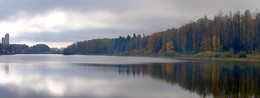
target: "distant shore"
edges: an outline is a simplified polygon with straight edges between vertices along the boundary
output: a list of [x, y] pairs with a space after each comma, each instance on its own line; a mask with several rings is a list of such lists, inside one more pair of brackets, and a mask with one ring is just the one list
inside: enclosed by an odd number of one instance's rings
[[0, 55], [16, 55], [13, 53], [0, 53]]
[[205, 60], [220, 61], [224, 61], [239, 62], [260, 62], [260, 58], [255, 58], [251, 57], [245, 58], [203, 58], [193, 57], [187, 56], [183, 56], [181, 57], [164, 57], [167, 58], [175, 59], [184, 60]]
[[228, 52], [211, 52], [207, 51], [209, 52], [203, 52], [195, 54], [190, 55], [178, 54], [172, 54], [171, 56], [163, 54], [159, 54], [143, 55], [142, 54], [140, 55], [133, 54], [123, 55], [113, 54], [113, 56], [129, 56], [146, 57], [154, 57], [167, 58], [171, 59], [188, 60], [206, 60], [223, 61], [240, 62], [260, 62], [260, 55], [258, 54], [245, 54], [247, 53], [236, 54]]
[[[120, 55], [112, 54], [114, 55], [102, 54], [95, 54], [98, 55], [114, 56], [128, 56], [143, 57], [151, 57], [166, 58], [171, 59], [186, 60], [205, 60], [220, 61], [224, 61], [239, 62], [260, 62], [260, 55], [246, 55], [248, 56], [244, 58], [234, 57], [229, 58], [225, 57], [198, 57], [195, 55], [181, 55], [173, 56], [157, 55]], [[0, 54], [1, 55], [16, 55], [12, 53], [3, 53], [5, 54]], [[88, 55], [86, 54], [74, 54], [77, 55]], [[93, 55], [95, 55], [94, 53]]]

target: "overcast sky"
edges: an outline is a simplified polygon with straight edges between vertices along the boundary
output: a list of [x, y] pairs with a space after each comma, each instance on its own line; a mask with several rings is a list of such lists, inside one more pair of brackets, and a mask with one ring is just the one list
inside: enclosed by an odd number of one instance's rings
[[169, 28], [178, 27], [185, 23], [193, 20], [194, 21], [206, 15], [211, 18], [220, 11], [226, 13], [229, 11], [235, 11], [240, 10], [241, 12], [247, 9], [251, 10], [252, 13], [260, 10], [260, 0], [0, 0], [0, 36], [4, 36], [6, 32], [10, 34], [10, 43], [22, 43], [30, 45], [38, 43], [45, 43], [52, 47], [64, 47], [74, 42], [98, 38], [118, 37], [120, 35], [124, 36], [128, 34], [132, 35], [133, 33], [140, 34], [151, 34], [155, 32], [165, 30]]

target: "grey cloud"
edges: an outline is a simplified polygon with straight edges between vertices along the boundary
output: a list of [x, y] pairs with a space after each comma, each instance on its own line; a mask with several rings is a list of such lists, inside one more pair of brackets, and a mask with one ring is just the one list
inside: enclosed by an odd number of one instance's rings
[[[114, 38], [120, 36], [125, 36], [135, 34], [133, 33], [143, 35], [143, 34], [148, 35], [157, 32], [172, 28], [174, 26], [172, 25], [177, 25], [176, 23], [183, 21], [180, 19], [175, 19], [177, 20], [172, 19], [172, 20], [165, 18], [166, 19], [157, 18], [153, 18], [147, 17], [146, 19], [138, 20], [134, 20], [130, 23], [133, 24], [134, 24], [138, 27], [141, 27], [138, 29], [115, 29], [111, 28], [103, 29], [87, 29], [75, 30], [71, 30], [60, 32], [37, 32], [39, 33], [31, 32], [25, 32], [20, 34], [14, 38], [13, 39], [12, 41], [15, 42], [19, 42], [24, 40], [29, 41], [36, 41], [42, 42], [40, 41], [51, 42], [72, 42], [85, 40], [89, 40], [95, 38]], [[171, 22], [168, 21], [170, 20]], [[149, 27], [148, 25], [149, 23]]]
[[96, 29], [87, 29], [75, 30], [71, 30], [59, 32], [37, 32], [39, 33], [31, 32], [24, 32], [19, 34], [19, 35], [12, 39], [12, 42], [19, 42], [24, 40], [29, 41], [34, 41], [43, 42], [41, 41], [48, 42], [72, 42], [85, 40], [89, 40], [95, 38], [114, 38], [120, 36], [125, 36], [134, 34], [146, 35], [172, 28], [174, 25], [178, 25], [178, 23], [183, 22], [184, 19], [177, 19], [179, 18], [173, 19], [158, 17], [146, 16], [139, 19], [133, 19], [122, 21], [120, 22], [122, 22], [134, 25], [140, 28], [134, 29], [122, 29], [116, 28]]
[[26, 41], [39, 42], [73, 42], [85, 40], [89, 40], [95, 38], [114, 38], [120, 36], [124, 36], [131, 35], [135, 33], [135, 34], [139, 34], [141, 35], [145, 33], [141, 33], [146, 31], [139, 30], [139, 32], [135, 31], [137, 30], [131, 30], [127, 31], [120, 29], [122, 30], [100, 29], [94, 29], [90, 30], [74, 30], [62, 32], [38, 32], [40, 33], [29, 32], [23, 33], [17, 36], [13, 37], [11, 35], [11, 39], [9, 39], [13, 42], [20, 42], [26, 40]]
[[[131, 12], [136, 16], [138, 17], [139, 14], [134, 12], [139, 11], [143, 12], [152, 11], [157, 12], [161, 16], [170, 15], [178, 11], [181, 15], [187, 19], [195, 19], [204, 15], [212, 16], [220, 10], [225, 11], [235, 10], [239, 9], [241, 10], [250, 9], [254, 11], [260, 9], [260, 7], [256, 4], [260, 4], [260, 0], [140, 0], [85, 0], [0, 0], [0, 7], [1, 5], [0, 13], [0, 17], [2, 20], [16, 15], [21, 11], [26, 12], [32, 15], [35, 14], [40, 14], [55, 9], [61, 9], [69, 11], [81, 11], [81, 12], [101, 10], [106, 10], [111, 12], [115, 14], [123, 14]], [[146, 15], [155, 15], [149, 13]]]
[[195, 21], [199, 18], [206, 15], [212, 18], [217, 13], [221, 10], [225, 15], [228, 11], [232, 11], [241, 10], [241, 12], [247, 9], [251, 10], [252, 12], [260, 10], [260, 0], [0, 0], [0, 20], [4, 21], [5, 20], [11, 17], [16, 17], [19, 12], [25, 12], [29, 14], [28, 18], [29, 17], [38, 14], [42, 14], [50, 11], [55, 9], [59, 9], [70, 12], [76, 12], [80, 13], [89, 12], [93, 12], [101, 10], [104, 10], [116, 16], [116, 21], [111, 21], [111, 24], [126, 24], [126, 26], [134, 26], [139, 27], [134, 29], [111, 28], [103, 29], [88, 29], [74, 30], [58, 32], [42, 32], [38, 33], [30, 32], [25, 32], [13, 39], [14, 42], [25, 41], [38, 41], [61, 42], [71, 42], [96, 38], [112, 37], [116, 37], [120, 35], [124, 35], [136, 33], [141, 34], [151, 34], [151, 33], [168, 29], [168, 28], [177, 27], [188, 22], [192, 20]]
[[0, 11], [1, 18], [5, 19], [11, 16], [13, 16], [19, 13], [20, 12], [26, 12], [33, 15], [34, 14], [40, 14], [55, 9], [61, 9], [71, 11], [83, 11], [81, 12], [88, 11], [103, 10], [116, 11], [118, 11], [116, 12], [125, 10], [130, 7], [131, 2], [127, 1], [119, 0], [1, 0], [0, 3], [1, 8]]
[[[239, 9], [244, 10], [246, 9], [259, 10], [260, 7], [256, 4], [259, 4], [260, 2], [259, 0], [140, 0], [86, 0], [0, 0], [0, 7], [1, 5], [0, 13], [2, 17], [7, 17], [11, 15], [15, 15], [19, 12], [22, 11], [30, 13], [30, 14], [41, 13], [54, 9], [62, 9], [72, 11], [84, 11], [107, 10], [115, 13], [116, 14], [126, 12], [126, 13], [131, 11], [135, 12], [136, 11], [141, 11], [145, 12], [149, 10], [157, 11], [173, 10], [173, 14], [175, 10], [182, 12], [180, 14], [191, 13], [194, 15], [198, 14], [198, 12], [200, 16], [204, 16], [200, 14], [206, 14], [216, 12], [220, 10], [226, 11], [227, 10], [235, 10]], [[170, 14], [172, 13], [164, 13], [166, 14]]]

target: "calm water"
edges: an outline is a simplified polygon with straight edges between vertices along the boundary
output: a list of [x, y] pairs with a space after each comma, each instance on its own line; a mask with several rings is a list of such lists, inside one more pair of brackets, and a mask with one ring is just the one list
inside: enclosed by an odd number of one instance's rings
[[72, 56], [52, 55], [11, 55], [9, 56], [0, 56], [0, 95], [4, 98], [53, 98], [65, 97], [68, 98], [147, 98], [180, 98], [221, 97], [229, 97], [233, 98], [240, 97], [244, 98], [251, 97], [260, 98], [260, 64], [252, 63], [221, 62], [205, 61], [182, 61], [176, 60], [155, 58], [133, 57], [103, 56], [82, 56], [76, 55]]

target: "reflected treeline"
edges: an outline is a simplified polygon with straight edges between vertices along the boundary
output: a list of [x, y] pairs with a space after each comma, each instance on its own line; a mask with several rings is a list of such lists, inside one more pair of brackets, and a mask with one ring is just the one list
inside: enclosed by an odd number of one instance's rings
[[6, 74], [9, 74], [9, 64], [5, 64], [4, 69]]
[[106, 67], [101, 65], [97, 65], [106, 69], [110, 69], [110, 71], [117, 71], [121, 76], [122, 74], [136, 76], [145, 75], [149, 75], [156, 79], [164, 80], [169, 83], [173, 84], [177, 84], [181, 86], [181, 87], [190, 91], [195, 92], [203, 97], [211, 95], [215, 97], [226, 98], [232, 98], [243, 97], [241, 98], [256, 97], [256, 98], [260, 97], [260, 64], [252, 63], [243, 63], [221, 62], [184, 62], [186, 63], [163, 64], [151, 64], [129, 65], [113, 65], [109, 66], [105, 65]]
[[3, 64], [2, 63], [0, 70], [1, 71], [3, 71], [7, 74], [9, 74], [9, 64], [7, 63]]
[[165, 80], [170, 83], [178, 83], [181, 87], [197, 93], [203, 96], [212, 95], [215, 97], [230, 97], [234, 98], [241, 97], [246, 98], [254, 96], [258, 96], [259, 98], [260, 90], [260, 65], [255, 64], [237, 63], [230, 63], [224, 62], [226, 63], [216, 62], [206, 62], [196, 63], [192, 62], [194, 63], [189, 63], [167, 64], [163, 64], [160, 66], [152, 65], [148, 65], [147, 68], [148, 72], [152, 77]]

